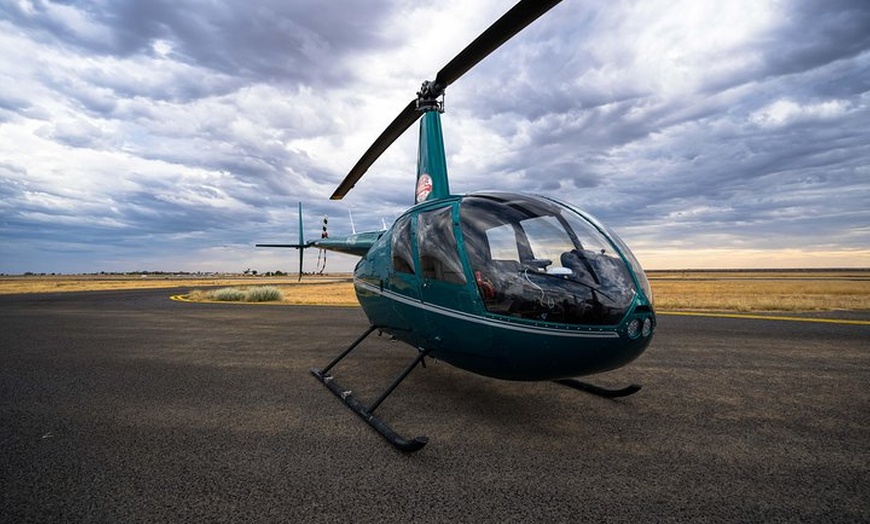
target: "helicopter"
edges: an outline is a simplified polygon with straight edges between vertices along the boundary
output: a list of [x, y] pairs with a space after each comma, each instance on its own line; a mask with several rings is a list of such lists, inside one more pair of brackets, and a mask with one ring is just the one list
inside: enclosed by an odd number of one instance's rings
[[[402, 437], [374, 413], [377, 408], [427, 356], [479, 375], [514, 381], [550, 381], [610, 399], [635, 394], [641, 387], [633, 384], [619, 389], [603, 388], [574, 378], [620, 368], [635, 359], [650, 345], [656, 325], [651, 289], [643, 269], [626, 244], [616, 234], [583, 209], [551, 197], [492, 191], [455, 195], [450, 192], [441, 121], [445, 89], [510, 38], [562, 1], [521, 0], [439, 71], [434, 81], [424, 81], [418, 93], [368, 148], [330, 197], [335, 201], [344, 197], [377, 159], [409, 127], [420, 120], [414, 205], [401, 214], [389, 228], [309, 241], [302, 239], [302, 207], [299, 203], [299, 242], [295, 244], [256, 244], [260, 247], [298, 248], [301, 279], [303, 250], [311, 247], [361, 256], [352, 274], [356, 296], [371, 325], [325, 367], [311, 369], [311, 373], [354, 412], [401, 452], [416, 452], [428, 443], [427, 436]], [[410, 345], [415, 356], [374, 401], [366, 404], [338, 382], [331, 370], [375, 331]]]

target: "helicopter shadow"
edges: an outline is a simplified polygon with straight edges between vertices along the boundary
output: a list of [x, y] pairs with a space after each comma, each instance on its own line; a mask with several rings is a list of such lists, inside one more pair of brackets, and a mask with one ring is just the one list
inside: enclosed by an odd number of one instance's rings
[[[529, 382], [509, 381], [485, 377], [461, 370], [435, 359], [427, 359], [426, 367], [417, 369], [378, 410], [378, 414], [402, 432], [438, 435], [439, 442], [513, 440], [526, 442], [533, 439], [541, 439], [549, 445], [574, 445], [578, 439], [586, 440], [607, 437], [633, 418], [635, 410], [630, 400], [598, 398], [551, 382]], [[380, 340], [361, 348], [353, 363], [348, 362], [348, 371], [338, 370], [343, 382], [355, 383], [354, 394], [368, 400], [375, 397], [381, 384], [386, 384], [407, 362], [411, 352], [399, 350], [402, 346]]]

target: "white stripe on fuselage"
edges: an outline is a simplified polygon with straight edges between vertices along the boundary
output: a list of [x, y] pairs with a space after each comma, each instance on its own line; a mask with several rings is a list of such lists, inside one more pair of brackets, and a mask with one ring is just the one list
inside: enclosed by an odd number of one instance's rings
[[378, 287], [359, 280], [355, 280], [355, 285], [371, 292], [402, 303], [441, 315], [466, 321], [489, 326], [542, 335], [582, 338], [619, 338], [619, 334], [614, 331], [569, 330], [516, 324], [511, 322], [487, 317], [483, 317], [425, 302], [384, 289]]

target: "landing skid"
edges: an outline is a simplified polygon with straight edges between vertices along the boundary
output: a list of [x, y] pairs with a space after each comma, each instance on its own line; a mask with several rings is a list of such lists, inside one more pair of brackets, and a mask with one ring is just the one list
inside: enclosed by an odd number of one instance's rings
[[640, 385], [633, 384], [620, 389], [610, 389], [601, 387], [574, 379], [560, 379], [554, 381], [555, 383], [592, 394], [598, 396], [610, 399], [624, 397], [637, 393], [641, 389]]
[[403, 452], [412, 452], [420, 450], [428, 443], [428, 438], [424, 436], [417, 436], [410, 440], [401, 436], [373, 413], [377, 408], [427, 355], [427, 351], [420, 351], [413, 361], [405, 368], [370, 406], [366, 406], [354, 397], [351, 391], [344, 388], [328, 373], [330, 369], [343, 359], [378, 327], [370, 326], [362, 335], [341, 354], [323, 369], [314, 368], [310, 370], [313, 376], [321, 382], [349, 408], [374, 429], [397, 449]]

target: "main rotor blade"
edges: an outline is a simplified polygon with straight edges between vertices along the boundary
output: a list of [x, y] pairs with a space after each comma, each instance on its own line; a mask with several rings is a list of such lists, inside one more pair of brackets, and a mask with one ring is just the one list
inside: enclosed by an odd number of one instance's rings
[[330, 199], [335, 200], [341, 200], [375, 161], [395, 140], [417, 120], [423, 115], [416, 109], [417, 100], [413, 99], [389, 125], [363, 155], [334, 192]]
[[494, 23], [438, 72], [435, 82], [441, 89], [445, 88], [456, 80], [508, 40], [560, 2], [562, 0], [522, 0]]
[[[448, 86], [508, 40], [562, 0], [521, 0], [517, 4], [494, 23], [439, 71], [434, 82], [436, 90], [432, 92], [436, 97]], [[367, 170], [396, 139], [423, 114], [417, 107], [418, 100], [414, 99], [406, 106], [369, 148], [351, 170], [331, 196], [331, 200], [341, 200]]]

